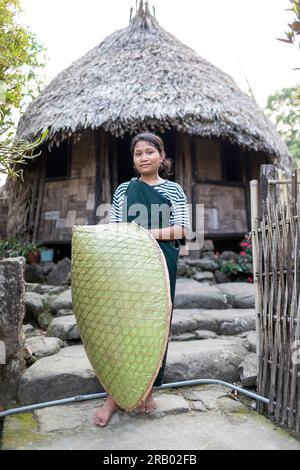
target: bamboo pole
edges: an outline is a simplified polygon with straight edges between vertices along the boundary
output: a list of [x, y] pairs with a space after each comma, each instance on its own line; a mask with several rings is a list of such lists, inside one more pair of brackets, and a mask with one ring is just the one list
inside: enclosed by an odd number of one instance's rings
[[257, 260], [258, 252], [257, 242], [256, 240], [257, 234], [256, 230], [258, 223], [258, 180], [250, 180], [250, 193], [251, 215], [251, 222], [252, 244], [253, 275], [254, 286], [255, 294], [255, 305], [256, 323], [257, 355], [259, 361], [260, 355], [260, 314], [259, 307], [260, 303], [259, 284], [260, 281], [257, 275], [258, 267], [258, 258]]

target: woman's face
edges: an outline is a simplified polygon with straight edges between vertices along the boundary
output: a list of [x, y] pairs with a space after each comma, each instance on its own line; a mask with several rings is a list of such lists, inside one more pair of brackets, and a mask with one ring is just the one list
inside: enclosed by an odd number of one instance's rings
[[142, 175], [151, 175], [158, 174], [158, 170], [163, 157], [155, 146], [146, 141], [142, 140], [137, 142], [134, 149], [134, 154], [133, 158], [134, 164], [138, 172]]

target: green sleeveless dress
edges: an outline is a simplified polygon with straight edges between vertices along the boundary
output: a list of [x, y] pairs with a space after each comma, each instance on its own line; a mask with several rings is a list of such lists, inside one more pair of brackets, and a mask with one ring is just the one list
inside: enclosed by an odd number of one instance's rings
[[[123, 206], [122, 219], [125, 222], [132, 222], [136, 219], [139, 218], [137, 223], [147, 229], [154, 229], [167, 227], [171, 226], [169, 222], [170, 218], [171, 202], [167, 199], [150, 185], [134, 177], [130, 182], [125, 193]], [[178, 239], [173, 240], [157, 240], [158, 243], [165, 257], [168, 269], [170, 282], [170, 289], [172, 305], [174, 305], [175, 292], [177, 268], [180, 249], [180, 243]], [[162, 383], [166, 362], [168, 346], [167, 346], [161, 368], [154, 383], [154, 386], [160, 386]], [[142, 204], [147, 209], [146, 214], [136, 213], [133, 206], [136, 204]], [[169, 206], [169, 210], [165, 210], [159, 212], [159, 217], [153, 217], [154, 211], [163, 203], [164, 210]], [[173, 315], [173, 307], [172, 312]]]

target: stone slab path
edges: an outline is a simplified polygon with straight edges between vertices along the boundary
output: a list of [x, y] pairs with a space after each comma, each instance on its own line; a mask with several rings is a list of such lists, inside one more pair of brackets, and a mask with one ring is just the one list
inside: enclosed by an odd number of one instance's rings
[[200, 386], [191, 388], [156, 391], [155, 394], [158, 406], [157, 410], [151, 414], [117, 412], [105, 428], [97, 428], [90, 422], [96, 408], [102, 404], [102, 400], [46, 408], [35, 412], [12, 416], [5, 419], [2, 441], [2, 450], [14, 449], [71, 450], [136, 450], [140, 449], [153, 450], [174, 450], [178, 449], [195, 450], [245, 449], [250, 450], [300, 450], [300, 442], [292, 437], [288, 433], [240, 402], [230, 398], [227, 390], [217, 386]]

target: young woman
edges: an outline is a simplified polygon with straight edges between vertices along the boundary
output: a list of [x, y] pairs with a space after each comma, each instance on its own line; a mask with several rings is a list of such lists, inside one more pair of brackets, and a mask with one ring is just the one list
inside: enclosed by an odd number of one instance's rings
[[[171, 169], [172, 161], [166, 157], [162, 139], [153, 133], [144, 132], [137, 135], [133, 138], [131, 145], [131, 151], [133, 158], [133, 167], [139, 176], [119, 185], [114, 193], [110, 219], [111, 223], [126, 221], [131, 222], [139, 215], [131, 215], [129, 210], [131, 205], [139, 203], [144, 205], [147, 209], [147, 217], [137, 222], [149, 230], [159, 244], [165, 256], [169, 273], [172, 305], [174, 301], [177, 266], [180, 248], [179, 239], [186, 237], [189, 227], [189, 214], [186, 196], [181, 186], [177, 183], [164, 178], [172, 173]], [[118, 409], [118, 405], [108, 396], [103, 406], [96, 411], [93, 421], [96, 426], [105, 426], [114, 412]], [[154, 217], [151, 217], [151, 208], [155, 205], [168, 204], [170, 210], [153, 223]], [[147, 398], [139, 407], [139, 411], [150, 412], [157, 407], [151, 391]], [[165, 367], [167, 353], [167, 349], [160, 370], [153, 386], [161, 386]], [[124, 203], [126, 195], [126, 205]]]

